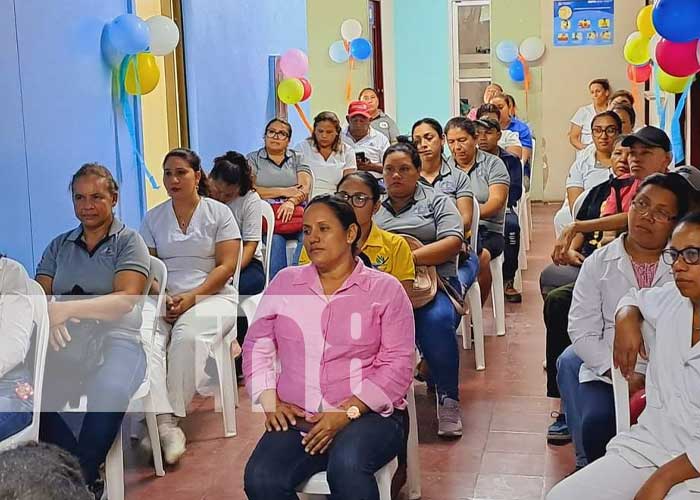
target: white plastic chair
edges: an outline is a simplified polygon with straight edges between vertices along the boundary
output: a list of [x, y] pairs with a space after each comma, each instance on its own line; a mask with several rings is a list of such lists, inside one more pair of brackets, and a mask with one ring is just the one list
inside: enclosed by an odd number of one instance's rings
[[579, 212], [586, 198], [590, 192], [590, 189], [589, 189], [582, 192], [576, 199], [572, 208], [571, 207], [572, 220], [576, 220]]
[[[244, 298], [241, 302], [239, 307], [246, 316], [249, 325], [251, 324], [263, 293], [253, 296]], [[266, 201], [261, 201], [262, 211], [262, 217], [265, 221], [267, 226], [266, 237], [265, 241], [271, 242], [274, 232], [275, 220], [274, 213], [270, 205]], [[271, 254], [269, 250], [269, 245], [263, 246], [263, 264], [265, 276], [265, 289], [269, 283]], [[262, 241], [258, 244], [262, 245]]]
[[[300, 493], [303, 500], [313, 500], [320, 497], [324, 498], [331, 493], [327, 480], [326, 472], [324, 471], [316, 474], [297, 488], [297, 492]], [[379, 490], [380, 500], [391, 500], [391, 486], [393, 477], [398, 467], [398, 461], [396, 457], [376, 472], [375, 476]]]
[[629, 401], [629, 385], [619, 369], [614, 367], [614, 362], [611, 362], [611, 369], [615, 408], [616, 428], [617, 433], [628, 431], [631, 426], [631, 421]]
[[[291, 263], [298, 243], [297, 240], [287, 240], [286, 245], [287, 262]], [[309, 192], [309, 199], [306, 201], [310, 201], [316, 181], [315, 176], [312, 171], [310, 171], [311, 181], [311, 186]]]
[[416, 410], [414, 384], [412, 383], [408, 392], [407, 397], [409, 420], [408, 446], [407, 451], [407, 474], [408, 496], [409, 500], [416, 500], [421, 498], [421, 484], [418, 433], [417, 413]]
[[17, 433], [0, 442], [0, 451], [15, 447], [30, 442], [38, 442], [41, 410], [42, 391], [47, 350], [49, 339], [49, 321], [46, 297], [42, 288], [38, 283], [32, 280], [28, 283], [33, 309], [33, 321], [36, 331], [33, 381], [33, 414], [31, 424]]
[[503, 279], [503, 272], [502, 270], [504, 259], [503, 253], [496, 258], [491, 260], [490, 267], [492, 278], [492, 287], [491, 294], [493, 306], [493, 310], [496, 326], [496, 336], [504, 336], [506, 332], [505, 321], [505, 305]]
[[[463, 349], [471, 349], [471, 331], [473, 328], [474, 336], [474, 340], [476, 364], [476, 370], [485, 370], [484, 338], [483, 327], [483, 315], [481, 303], [481, 292], [478, 280], [475, 280], [467, 292], [467, 296], [466, 300], [468, 304], [469, 318], [465, 314], [460, 323], [460, 328], [462, 336]], [[471, 230], [471, 240], [475, 245], [478, 240], [480, 212], [479, 205], [475, 198], [473, 199], [473, 206]]]
[[[527, 236], [525, 240], [526, 250], [529, 251], [531, 246], [533, 231], [532, 206], [529, 191], [523, 193], [524, 207], [525, 213], [524, 220], [526, 221], [527, 229]], [[532, 190], [532, 177], [534, 176], [535, 168], [534, 168], [536, 156], [536, 147], [537, 141], [533, 136], [532, 143], [533, 143], [530, 163], [531, 167], [531, 180], [530, 187]]]

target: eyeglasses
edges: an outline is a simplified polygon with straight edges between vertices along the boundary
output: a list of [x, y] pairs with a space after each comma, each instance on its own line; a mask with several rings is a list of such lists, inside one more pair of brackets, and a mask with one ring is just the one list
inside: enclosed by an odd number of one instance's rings
[[344, 191], [340, 191], [335, 193], [335, 197], [336, 196], [351, 204], [354, 208], [363, 208], [372, 197], [365, 194], [360, 193], [350, 194]]
[[700, 263], [700, 248], [696, 247], [687, 247], [683, 249], [677, 250], [672, 248], [664, 250], [662, 253], [662, 257], [664, 262], [669, 265], [673, 265], [681, 256], [687, 265], [696, 265]]
[[676, 216], [673, 216], [661, 210], [652, 210], [650, 203], [645, 199], [636, 199], [632, 201], [632, 207], [641, 215], [650, 217], [655, 222], [663, 223], [667, 223], [672, 221], [676, 219]]
[[270, 129], [266, 131], [266, 135], [268, 138], [275, 139], [285, 139], [289, 137], [289, 134], [285, 131], [278, 131]]
[[609, 137], [615, 136], [619, 133], [619, 129], [614, 126], [609, 126], [604, 129], [601, 127], [593, 127], [592, 130], [593, 135], [597, 136], [601, 136], [604, 134]]

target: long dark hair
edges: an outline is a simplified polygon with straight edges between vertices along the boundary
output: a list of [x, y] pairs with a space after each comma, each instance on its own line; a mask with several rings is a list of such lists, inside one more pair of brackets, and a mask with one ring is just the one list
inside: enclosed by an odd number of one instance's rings
[[239, 185], [240, 196], [244, 196], [251, 190], [253, 185], [251, 169], [246, 159], [242, 154], [235, 151], [228, 151], [225, 154], [214, 159], [214, 164], [210, 174], [210, 178], [222, 181], [230, 185]]
[[334, 195], [328, 194], [322, 194], [313, 198], [306, 207], [305, 211], [316, 204], [322, 204], [331, 209], [343, 227], [346, 231], [354, 224], [357, 228], [357, 235], [355, 239], [351, 244], [351, 248], [353, 256], [357, 256], [358, 252], [358, 243], [361, 237], [361, 230], [353, 208], [348, 202]]
[[679, 174], [671, 172], [667, 174], [659, 173], [653, 174], [642, 181], [636, 193], [640, 193], [646, 186], [657, 186], [674, 194], [677, 204], [677, 215], [676, 220], [682, 220], [687, 213], [689, 209], [690, 187], [683, 177]]
[[325, 111], [320, 113], [314, 118], [313, 129], [312, 133], [309, 139], [316, 149], [318, 151], [320, 151], [319, 145], [315, 135], [317, 126], [322, 122], [327, 121], [333, 124], [337, 133], [336, 138], [331, 147], [332, 151], [338, 152], [342, 149], [343, 145], [340, 133], [342, 129], [340, 121], [337, 115], [331, 111]]
[[107, 181], [109, 193], [116, 196], [119, 191], [119, 187], [108, 168], [98, 163], [84, 163], [73, 175], [70, 182], [69, 189], [72, 195], [74, 186], [78, 179], [90, 175], [105, 179]]
[[396, 139], [400, 141], [392, 145], [386, 150], [383, 156], [383, 163], [385, 163], [388, 156], [394, 153], [403, 153], [409, 156], [414, 167], [420, 171], [422, 164], [420, 156], [417, 149], [410, 139], [405, 136], [400, 136]]
[[381, 196], [385, 191], [378, 181], [370, 172], [364, 171], [355, 171], [345, 175], [338, 184], [336, 188], [339, 191], [344, 182], [351, 179], [356, 179], [363, 183], [367, 187], [369, 188], [372, 193], [372, 198], [375, 203], [379, 201]]
[[458, 116], [453, 118], [449, 120], [445, 126], [445, 133], [447, 134], [450, 130], [455, 129], [461, 130], [465, 132], [474, 138], [476, 138], [476, 127], [475, 123], [471, 120], [465, 117]]
[[437, 135], [441, 138], [443, 138], [444, 134], [443, 128], [439, 122], [433, 118], [428, 117], [420, 119], [413, 124], [411, 134], [413, 135], [417, 127], [424, 124], [429, 126], [434, 129]]
[[206, 172], [202, 169], [200, 157], [192, 150], [185, 148], [176, 148], [167, 153], [163, 161], [164, 166], [169, 158], [174, 157], [182, 159], [196, 172], [201, 172], [201, 176], [197, 188], [197, 192], [200, 196], [204, 196], [208, 197], [210, 192]]

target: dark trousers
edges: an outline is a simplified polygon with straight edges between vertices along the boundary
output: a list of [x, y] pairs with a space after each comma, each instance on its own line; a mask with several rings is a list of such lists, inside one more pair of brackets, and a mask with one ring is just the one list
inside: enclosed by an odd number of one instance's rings
[[504, 281], [512, 281], [515, 277], [518, 267], [518, 260], [520, 245], [520, 228], [517, 215], [513, 209], [507, 209], [505, 215], [505, 243], [504, 252], [503, 275]]
[[258, 443], [246, 466], [244, 476], [244, 489], [249, 500], [297, 500], [296, 488], [314, 474], [326, 470], [332, 500], [380, 500], [374, 473], [398, 455], [403, 445], [403, 412], [396, 411], [389, 417], [383, 417], [375, 413], [369, 413], [352, 422], [337, 434], [329, 450], [321, 455], [310, 455], [303, 450], [301, 434], [295, 430], [265, 433]]
[[546, 351], [547, 373], [547, 397], [560, 398], [559, 389], [557, 383], [557, 359], [571, 343], [568, 333], [568, 316], [573, 294], [574, 283], [552, 290], [545, 298], [543, 315], [546, 329]]
[[579, 384], [578, 391], [578, 404], [581, 417], [582, 441], [586, 457], [589, 464], [605, 455], [607, 443], [616, 435], [615, 405], [612, 385], [601, 381], [592, 381]]
[[[109, 337], [104, 341], [103, 352], [104, 362], [91, 374], [81, 381], [67, 380], [62, 377], [52, 377], [49, 362], [44, 382], [44, 406], [48, 411], [42, 414], [40, 425], [40, 439], [59, 446], [76, 456], [80, 463], [86, 481], [89, 485], [98, 479], [100, 466], [105, 460], [108, 452], [118, 432], [132, 396], [144, 380], [146, 365], [146, 357], [139, 340], [113, 337]], [[77, 439], [66, 422], [57, 411], [75, 396], [87, 395], [87, 410]], [[66, 386], [74, 386], [77, 390], [72, 394], [67, 393]]]

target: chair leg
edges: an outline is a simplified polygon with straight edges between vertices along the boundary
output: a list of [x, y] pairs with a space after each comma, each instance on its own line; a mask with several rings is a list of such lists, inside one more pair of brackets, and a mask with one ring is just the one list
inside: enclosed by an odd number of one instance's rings
[[106, 480], [106, 492], [108, 500], [124, 500], [124, 465], [123, 461], [122, 428], [120, 427], [116, 437], [108, 453], [105, 464]]
[[492, 289], [491, 293], [493, 302], [493, 309], [496, 326], [496, 333], [499, 337], [505, 335], [505, 306], [503, 282], [502, 263], [503, 265], [503, 257], [502, 255], [490, 262], [492, 277]]
[[152, 397], [150, 390], [144, 401], [144, 406], [147, 429], [151, 443], [156, 476], [163, 477], [165, 473], [157, 423], [156, 415]]
[[407, 457], [407, 470], [408, 494], [409, 500], [415, 500], [421, 498], [421, 483], [419, 453], [418, 431], [414, 389], [412, 384], [408, 392], [409, 431]]
[[471, 344], [472, 346], [471, 337], [471, 332], [469, 327], [470, 323], [470, 316], [465, 315], [461, 319], [458, 329], [461, 335], [462, 339], [462, 343], [463, 349], [467, 350], [471, 350]]
[[223, 417], [224, 433], [225, 437], [232, 437], [236, 435], [235, 399], [233, 387], [233, 372], [230, 352], [226, 352], [226, 342], [222, 339], [216, 344], [214, 349], [219, 380], [219, 393], [223, 410]]
[[473, 330], [474, 345], [476, 365], [476, 369], [480, 371], [485, 369], [484, 333], [483, 332], [483, 316], [481, 306], [481, 293], [479, 283], [475, 282], [468, 292], [468, 298], [471, 315], [471, 319]]

